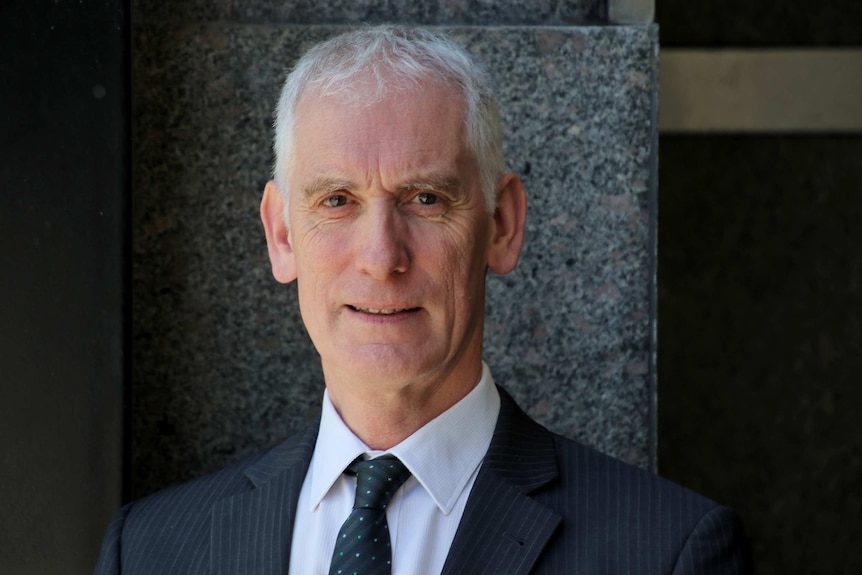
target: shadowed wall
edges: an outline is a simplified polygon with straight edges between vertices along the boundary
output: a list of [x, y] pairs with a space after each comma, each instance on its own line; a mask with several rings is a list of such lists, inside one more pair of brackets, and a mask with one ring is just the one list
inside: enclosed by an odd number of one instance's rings
[[[862, 261], [858, 254], [862, 241], [862, 134], [815, 133], [662, 135], [659, 264], [659, 472], [739, 510], [747, 527], [758, 574], [809, 573], [853, 574], [862, 572], [862, 549], [857, 545], [862, 527], [862, 428], [859, 424], [862, 409]], [[862, 4], [851, 0], [826, 0], [816, 3], [773, 0], [692, 3], [679, 0], [663, 0], [657, 4], [663, 47], [724, 49], [858, 49], [862, 44]], [[803, 89], [818, 91], [823, 87], [812, 84]]]

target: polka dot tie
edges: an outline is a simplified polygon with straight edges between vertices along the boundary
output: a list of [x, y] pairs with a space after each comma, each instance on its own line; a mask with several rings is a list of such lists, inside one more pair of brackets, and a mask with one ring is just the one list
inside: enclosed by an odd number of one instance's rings
[[356, 493], [353, 509], [339, 531], [329, 572], [330, 575], [387, 575], [391, 573], [391, 546], [385, 510], [392, 497], [411, 474], [395, 456], [385, 455], [374, 459], [354, 461], [344, 472], [357, 475]]

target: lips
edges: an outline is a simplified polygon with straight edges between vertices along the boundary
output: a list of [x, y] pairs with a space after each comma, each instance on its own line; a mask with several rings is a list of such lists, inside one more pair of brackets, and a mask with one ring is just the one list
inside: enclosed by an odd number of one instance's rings
[[390, 315], [398, 313], [415, 311], [420, 308], [386, 308], [382, 309], [366, 307], [352, 306], [348, 306], [355, 311], [375, 315]]

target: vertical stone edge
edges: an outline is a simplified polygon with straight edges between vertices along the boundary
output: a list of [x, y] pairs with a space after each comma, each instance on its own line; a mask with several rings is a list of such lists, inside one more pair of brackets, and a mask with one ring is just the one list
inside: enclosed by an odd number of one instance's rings
[[657, 24], [649, 24], [649, 37], [652, 44], [651, 65], [652, 85], [650, 119], [650, 139], [653, 143], [649, 159], [649, 182], [648, 200], [649, 204], [648, 247], [650, 276], [648, 286], [649, 312], [649, 325], [648, 329], [649, 347], [648, 391], [649, 397], [648, 452], [651, 472], [656, 473], [658, 468], [657, 436], [658, 400], [657, 362], [658, 336], [658, 209], [659, 177], [658, 170], [659, 148], [659, 129], [658, 124], [659, 102], [660, 57], [659, 29]]

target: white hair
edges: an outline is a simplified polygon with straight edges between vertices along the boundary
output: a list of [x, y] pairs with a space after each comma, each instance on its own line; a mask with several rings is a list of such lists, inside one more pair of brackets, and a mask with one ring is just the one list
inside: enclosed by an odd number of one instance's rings
[[300, 59], [286, 78], [276, 110], [273, 175], [287, 204], [289, 193], [287, 185], [294, 144], [296, 106], [303, 94], [312, 91], [323, 96], [347, 95], [356, 82], [366, 81], [370, 76], [377, 90], [356, 90], [362, 103], [373, 103], [384, 98], [389, 91], [415, 88], [427, 81], [437, 81], [455, 90], [463, 98], [466, 145], [477, 161], [481, 187], [490, 213], [496, 207], [496, 184], [505, 171], [499, 113], [486, 71], [465, 49], [445, 37], [423, 29], [385, 25], [358, 30], [335, 37], [312, 48]]

